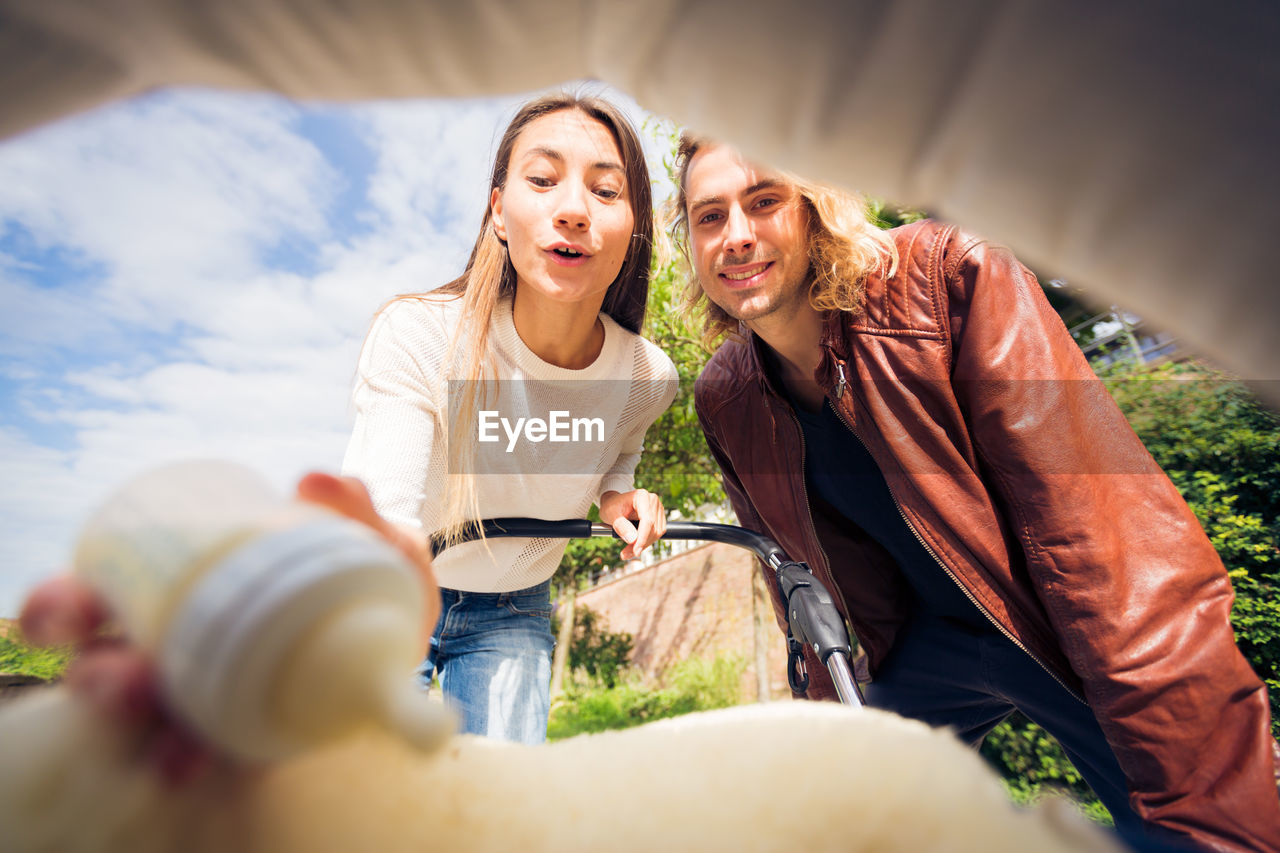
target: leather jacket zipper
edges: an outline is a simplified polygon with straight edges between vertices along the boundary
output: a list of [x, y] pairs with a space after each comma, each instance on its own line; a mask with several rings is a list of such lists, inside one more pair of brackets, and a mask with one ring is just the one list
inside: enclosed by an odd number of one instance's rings
[[[807, 487], [803, 487], [802, 492], [804, 496], [806, 517], [812, 538], [823, 561], [821, 568], [824, 576], [818, 577], [839, 600], [846, 623], [846, 627], [853, 640], [858, 643], [859, 647], [863, 645], [853, 629], [851, 612], [840, 588], [834, 581], [831, 571], [829, 558], [826, 553], [816, 532], [816, 527], [813, 522]], [[800, 437], [802, 479], [803, 475], [806, 452], [806, 445], [802, 426], [793, 411], [787, 410], [795, 425]]]
[[[903, 522], [926, 552], [985, 618], [1004, 636], [1025, 653], [1070, 694], [1083, 704], [1088, 704], [1077, 692], [1064, 683], [1062, 679], [1009, 631], [994, 618], [990, 613], [958, 579], [949, 567], [942, 561], [925, 541], [906, 515], [896, 494], [886, 478], [885, 485]], [[847, 421], [837, 405], [833, 404], [832, 409], [839, 420], [858, 441], [871, 458], [875, 460], [865, 442]], [[837, 360], [838, 380], [836, 401], [841, 398], [846, 384], [844, 374], [843, 363]], [[803, 454], [803, 430], [801, 430], [802, 448]], [[812, 519], [810, 513], [810, 524], [812, 529]], [[828, 559], [828, 573], [830, 572]]]

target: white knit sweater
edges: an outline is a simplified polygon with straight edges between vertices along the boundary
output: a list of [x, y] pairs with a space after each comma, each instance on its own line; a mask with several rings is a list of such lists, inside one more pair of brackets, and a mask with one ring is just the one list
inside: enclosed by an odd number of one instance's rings
[[[671, 361], [660, 349], [601, 314], [606, 339], [595, 362], [580, 370], [563, 369], [539, 359], [520, 338], [513, 323], [511, 299], [503, 299], [496, 306], [488, 340], [499, 381], [486, 383], [480, 410], [494, 413], [468, 426], [489, 439], [477, 442], [474, 468], [478, 504], [483, 517], [583, 518], [604, 491], [630, 491], [646, 430], [670, 404], [676, 392], [677, 374]], [[446, 442], [450, 404], [458, 405], [469, 342], [464, 340], [455, 348], [452, 366], [446, 364], [451, 338], [460, 320], [461, 299], [441, 300], [399, 300], [378, 314], [361, 354], [354, 397], [356, 421], [343, 464], [343, 473], [360, 478], [369, 487], [375, 508], [387, 519], [434, 532], [441, 526], [446, 482], [450, 472]], [[529, 539], [491, 539], [486, 543], [465, 543], [446, 550], [435, 562], [436, 576], [443, 587], [480, 592], [505, 592], [536, 585], [552, 576], [562, 556], [567, 540]], [[544, 432], [528, 422], [535, 417], [548, 425]]]

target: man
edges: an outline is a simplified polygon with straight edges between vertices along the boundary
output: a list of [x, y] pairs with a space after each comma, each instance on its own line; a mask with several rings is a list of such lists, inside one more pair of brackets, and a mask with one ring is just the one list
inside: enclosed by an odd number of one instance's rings
[[[937, 223], [922, 222], [883, 233], [869, 224], [855, 199], [751, 164], [730, 147], [686, 135], [680, 143], [677, 230], [693, 268], [689, 298], [703, 311], [708, 339], [731, 334], [707, 365], [695, 388], [699, 418], [741, 524], [765, 532], [828, 585], [866, 655], [868, 703], [953, 729], [974, 745], [1016, 707], [1055, 735], [1116, 819], [1120, 832], [1138, 847], [1175, 838], [1219, 850], [1280, 850], [1280, 811], [1266, 691], [1235, 646], [1228, 617], [1233, 596], [1224, 568], [1189, 509], [1130, 429], [1028, 272], [1009, 252]], [[832, 694], [825, 671], [810, 657], [810, 699]]]

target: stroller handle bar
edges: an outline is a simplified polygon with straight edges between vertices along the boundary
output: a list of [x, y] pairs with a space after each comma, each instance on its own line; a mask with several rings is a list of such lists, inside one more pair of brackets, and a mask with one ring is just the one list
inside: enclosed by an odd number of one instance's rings
[[[482, 529], [484, 537], [559, 538], [620, 537], [610, 525], [581, 519], [551, 521], [527, 518], [496, 518], [474, 523], [453, 544], [479, 539]], [[704, 522], [668, 522], [666, 531], [661, 538], [665, 540], [700, 540], [724, 543], [750, 550], [771, 568], [776, 569], [788, 559], [779, 546], [766, 536], [736, 526]], [[432, 557], [436, 556], [448, 546], [442, 539], [433, 537], [431, 541]]]
[[[851, 670], [852, 649], [844, 622], [829, 593], [805, 564], [790, 560], [774, 541], [759, 533], [731, 525], [703, 522], [669, 522], [662, 539], [714, 541], [750, 550], [774, 571], [787, 612], [788, 680], [793, 691], [804, 692], [809, 680], [804, 666], [802, 650], [807, 644], [827, 667], [841, 702], [852, 707], [862, 707], [865, 703]], [[433, 536], [430, 545], [433, 558], [450, 545], [476, 540], [482, 537], [572, 539], [599, 537], [621, 538], [610, 525], [585, 519], [545, 520], [526, 518], [494, 518], [470, 523], [452, 542]]]

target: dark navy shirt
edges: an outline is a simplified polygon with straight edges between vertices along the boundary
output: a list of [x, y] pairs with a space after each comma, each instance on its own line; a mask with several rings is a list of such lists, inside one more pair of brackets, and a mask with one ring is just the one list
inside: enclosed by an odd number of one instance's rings
[[807, 488], [838, 511], [841, 516], [873, 538], [890, 553], [915, 594], [920, 615], [931, 615], [981, 631], [995, 630], [975, 605], [918, 540], [900, 513], [881, 471], [863, 444], [841, 420], [825, 399], [819, 412], [808, 412], [792, 401], [805, 438], [805, 474]]

